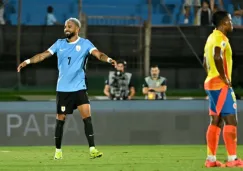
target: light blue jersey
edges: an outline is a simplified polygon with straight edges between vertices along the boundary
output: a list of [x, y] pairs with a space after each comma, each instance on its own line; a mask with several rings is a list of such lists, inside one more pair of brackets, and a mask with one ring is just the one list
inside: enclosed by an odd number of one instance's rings
[[57, 53], [58, 61], [58, 65], [59, 75], [57, 83], [57, 87], [56, 90], [62, 92], [72, 92], [80, 90], [87, 89], [85, 71], [89, 53], [91, 54], [92, 51], [96, 49], [95, 47], [89, 40], [85, 39], [79, 37], [75, 42], [73, 42], [69, 43], [66, 39], [59, 39], [47, 50], [52, 54]]

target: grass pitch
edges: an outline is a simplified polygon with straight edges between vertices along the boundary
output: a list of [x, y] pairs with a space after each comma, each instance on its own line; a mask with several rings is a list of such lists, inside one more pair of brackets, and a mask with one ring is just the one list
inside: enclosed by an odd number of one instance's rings
[[[63, 146], [63, 160], [53, 160], [55, 147], [46, 146], [40, 147], [33, 146], [23, 147], [0, 147], [0, 171], [78, 171], [131, 171], [201, 171], [212, 170], [217, 171], [222, 170], [243, 170], [239, 168], [215, 168], [209, 169], [204, 167], [204, 163], [206, 155], [206, 147], [204, 146], [180, 145], [182, 146], [172, 145], [174, 146], [166, 145], [157, 146], [153, 145], [146, 146], [97, 146], [97, 148], [105, 154], [102, 158], [93, 159], [89, 159], [89, 155], [87, 146]], [[218, 159], [222, 161], [226, 160], [226, 154], [224, 146], [220, 146], [218, 152]], [[238, 151], [239, 157], [243, 156], [243, 146], [239, 146]]]

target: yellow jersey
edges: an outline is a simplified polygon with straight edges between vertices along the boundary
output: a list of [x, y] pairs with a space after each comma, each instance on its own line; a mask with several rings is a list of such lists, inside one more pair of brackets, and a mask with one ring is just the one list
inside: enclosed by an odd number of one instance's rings
[[207, 73], [208, 73], [206, 79], [204, 83], [204, 86], [205, 90], [218, 90], [225, 86], [226, 85], [222, 80], [218, 71], [217, 70], [214, 60], [214, 51], [215, 47], [220, 47], [221, 49], [221, 56], [223, 60], [224, 71], [227, 79], [228, 78], [231, 82], [232, 66], [232, 62], [233, 64], [232, 57], [232, 51], [228, 38], [220, 31], [215, 29], [209, 36], [205, 45], [204, 52], [204, 58], [206, 59]]

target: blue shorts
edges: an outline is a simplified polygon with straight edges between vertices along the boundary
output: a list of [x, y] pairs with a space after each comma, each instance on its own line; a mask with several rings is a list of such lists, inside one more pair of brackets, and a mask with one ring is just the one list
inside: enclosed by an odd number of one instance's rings
[[209, 104], [209, 114], [212, 115], [218, 115], [225, 116], [231, 114], [237, 114], [237, 104], [236, 97], [232, 88], [226, 87], [221, 88], [223, 89], [217, 90], [206, 90], [207, 96], [208, 94]]

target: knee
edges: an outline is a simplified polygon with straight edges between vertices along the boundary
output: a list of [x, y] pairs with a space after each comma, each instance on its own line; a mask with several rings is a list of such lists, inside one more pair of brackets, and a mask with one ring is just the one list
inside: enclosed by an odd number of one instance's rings
[[229, 115], [225, 117], [224, 116], [224, 120], [226, 125], [230, 125], [237, 126], [237, 119], [235, 115]]
[[211, 121], [211, 125], [218, 126], [216, 127], [222, 128], [223, 124], [223, 122], [221, 121]]
[[83, 117], [83, 121], [88, 123], [91, 122], [91, 117], [89, 116], [84, 118]]
[[236, 120], [225, 120], [225, 125], [230, 125], [237, 126], [237, 124], [238, 124]]
[[223, 124], [223, 120], [219, 117], [212, 117], [211, 120], [211, 125], [212, 125], [222, 128]]
[[89, 111], [90, 110], [86, 110], [82, 112], [80, 112], [80, 114], [82, 118], [82, 119], [86, 119], [91, 117], [91, 115]]
[[56, 117], [57, 120], [61, 120], [64, 121], [66, 117], [66, 115], [64, 114], [57, 114]]
[[224, 123], [223, 119], [220, 119], [217, 126], [220, 128], [222, 128], [224, 124]]

